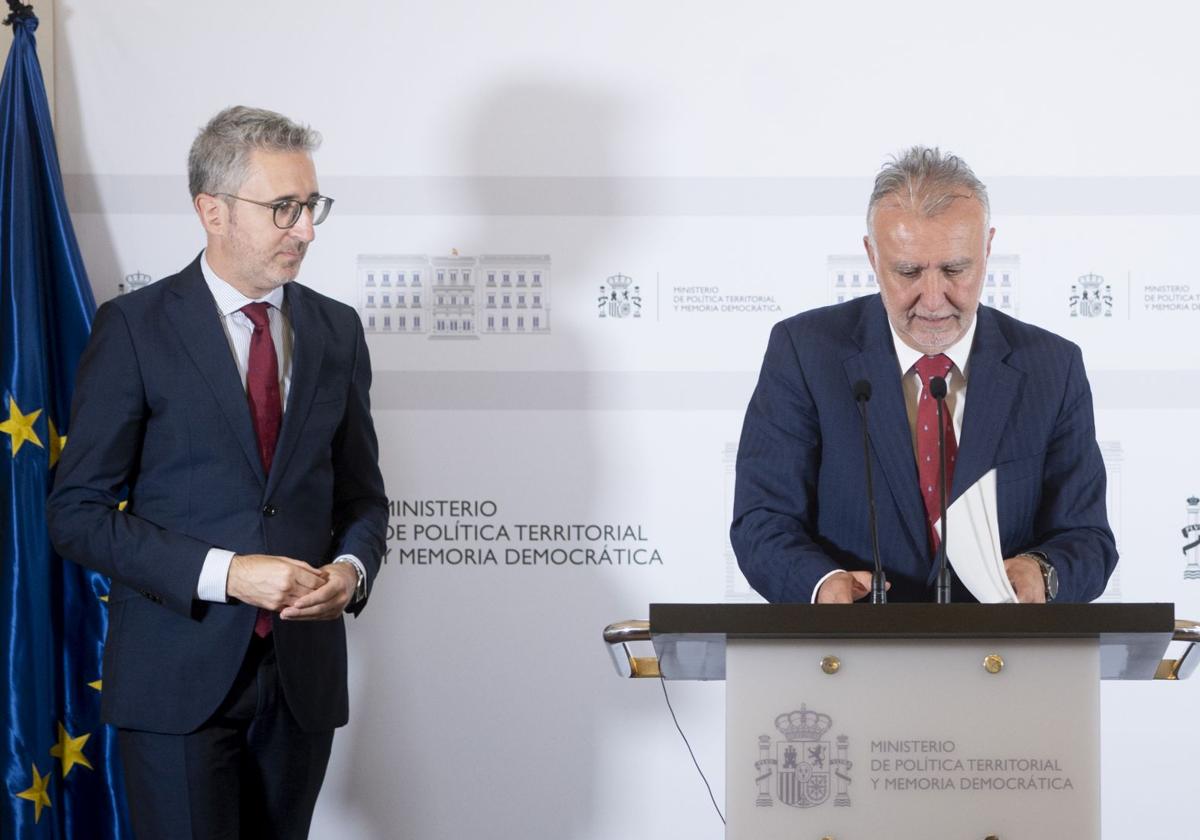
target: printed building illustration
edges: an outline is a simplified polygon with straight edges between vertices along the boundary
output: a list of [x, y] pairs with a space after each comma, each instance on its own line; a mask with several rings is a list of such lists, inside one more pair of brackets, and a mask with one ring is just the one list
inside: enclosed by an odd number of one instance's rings
[[874, 271], [865, 255], [829, 255], [827, 262], [827, 271], [830, 288], [830, 303], [840, 303], [878, 292], [878, 286]]
[[475, 279], [473, 275], [476, 262], [475, 258], [456, 256], [434, 257], [431, 261], [433, 282], [431, 292], [431, 337], [452, 339], [477, 338], [475, 307], [477, 295], [474, 285]]
[[[878, 292], [877, 278], [865, 254], [859, 255], [830, 255], [826, 261], [831, 303], [839, 303]], [[1012, 315], [1018, 312], [1017, 290], [1020, 261], [1018, 255], [1003, 255], [993, 254], [989, 259], [981, 296], [981, 303]]]
[[464, 256], [454, 252], [450, 256], [404, 255], [359, 255], [357, 262], [359, 297], [358, 310], [367, 334], [419, 334], [437, 340], [469, 340], [492, 334], [529, 335], [550, 333], [550, 311], [549, 292], [551, 264], [550, 255], [500, 255]]
[[981, 303], [1014, 316], [1018, 312], [1016, 291], [1019, 269], [1019, 257], [1015, 255], [993, 255], [989, 258], [981, 299]]
[[428, 329], [428, 287], [433, 267], [428, 257], [417, 255], [360, 255], [358, 259], [359, 301], [358, 308], [366, 333], [425, 333]]
[[546, 255], [486, 255], [479, 258], [478, 263], [483, 282], [481, 311], [482, 331], [489, 334], [496, 333], [536, 334], [549, 332], [549, 299], [550, 257]]

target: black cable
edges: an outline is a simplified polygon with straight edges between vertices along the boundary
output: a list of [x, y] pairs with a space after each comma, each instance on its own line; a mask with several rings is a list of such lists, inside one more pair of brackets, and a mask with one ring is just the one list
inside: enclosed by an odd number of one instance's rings
[[660, 681], [665, 699], [673, 721], [687, 749], [700, 776], [706, 787], [714, 808], [723, 824], [726, 824], [726, 820], [717, 803], [711, 787], [696, 758], [688, 740], [679, 723], [672, 706], [667, 691], [665, 679], [660, 676]]

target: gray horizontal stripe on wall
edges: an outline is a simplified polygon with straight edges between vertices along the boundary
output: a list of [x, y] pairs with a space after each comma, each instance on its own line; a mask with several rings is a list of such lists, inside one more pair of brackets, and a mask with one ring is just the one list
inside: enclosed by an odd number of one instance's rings
[[[336, 215], [655, 216], [863, 216], [872, 178], [818, 177], [681, 177], [329, 176], [322, 178], [322, 189], [336, 199]], [[1006, 216], [1037, 215], [1200, 215], [1200, 176], [1090, 177], [1010, 176], [987, 179], [994, 214]], [[69, 205], [74, 213], [141, 214], [191, 214], [185, 175], [115, 175], [75, 173], [63, 176]]]
[[[379, 410], [549, 410], [744, 411], [756, 382], [758, 372], [673, 372], [653, 371], [631, 372], [491, 372], [377, 371], [372, 389], [372, 406]], [[1200, 410], [1200, 371], [1094, 371], [1089, 373], [1096, 410]]]
[[758, 375], [746, 372], [472, 372], [413, 372], [376, 371], [371, 393], [374, 409], [421, 410], [724, 410], [746, 405]]

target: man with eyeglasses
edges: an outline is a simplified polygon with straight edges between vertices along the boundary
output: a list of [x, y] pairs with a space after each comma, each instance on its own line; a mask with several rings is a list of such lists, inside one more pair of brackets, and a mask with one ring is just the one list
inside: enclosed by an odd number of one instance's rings
[[180, 273], [101, 306], [79, 369], [70, 429], [48, 509], [52, 538], [61, 555], [112, 577], [101, 703], [105, 720], [118, 727], [129, 807], [138, 837], [306, 837], [329, 756], [334, 731], [348, 719], [344, 612], [360, 613], [382, 562], [387, 509], [369, 403], [371, 372], [363, 331], [355, 310], [292, 282], [333, 200], [319, 193], [312, 157], [319, 134], [271, 111], [235, 106], [218, 113], [198, 135], [189, 155], [189, 187], [208, 243], [202, 253]]

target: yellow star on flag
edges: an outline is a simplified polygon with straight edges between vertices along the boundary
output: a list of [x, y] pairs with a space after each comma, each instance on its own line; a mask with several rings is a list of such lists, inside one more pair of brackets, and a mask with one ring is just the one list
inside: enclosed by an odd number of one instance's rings
[[13, 457], [15, 458], [24, 443], [29, 442], [39, 447], [45, 448], [32, 426], [43, 411], [39, 409], [27, 415], [22, 413], [14, 398], [10, 396], [9, 403], [9, 418], [0, 423], [0, 432], [8, 433], [12, 442]]
[[64, 448], [67, 442], [67, 435], [60, 436], [53, 421], [48, 418], [49, 434], [50, 441], [49, 456], [51, 470], [55, 467]]
[[91, 734], [86, 734], [73, 738], [60, 721], [58, 725], [58, 743], [50, 749], [51, 756], [59, 759], [62, 764], [62, 775], [64, 779], [75, 765], [79, 764], [89, 769], [93, 769], [91, 764], [83, 753], [83, 748]]
[[35, 810], [35, 824], [39, 821], [43, 807], [51, 807], [51, 802], [47, 790], [52, 775], [41, 776], [37, 768], [34, 764], [32, 768], [34, 781], [30, 788], [15, 795], [20, 798], [34, 802]]
[[92, 682], [87, 683], [88, 687], [92, 688], [98, 691], [102, 691], [102, 680], [97, 680]]

